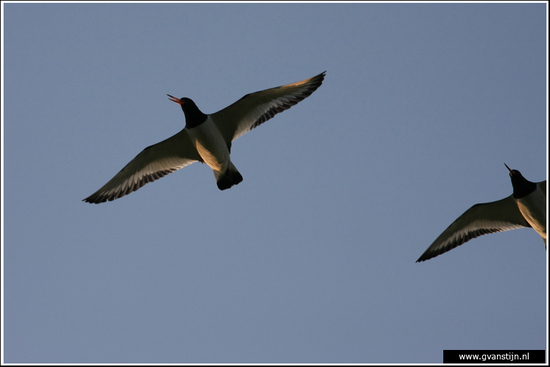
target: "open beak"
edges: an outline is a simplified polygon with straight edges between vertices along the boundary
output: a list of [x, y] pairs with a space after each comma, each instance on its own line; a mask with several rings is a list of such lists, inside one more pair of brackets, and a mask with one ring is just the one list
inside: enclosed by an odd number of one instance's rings
[[182, 105], [182, 104], [181, 100], [172, 96], [168, 94], [167, 94], [169, 98], [169, 100], [176, 103], [180, 105]]

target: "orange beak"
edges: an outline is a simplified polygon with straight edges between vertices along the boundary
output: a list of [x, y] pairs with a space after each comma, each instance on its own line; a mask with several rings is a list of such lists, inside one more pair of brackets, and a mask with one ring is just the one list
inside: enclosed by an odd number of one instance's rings
[[180, 105], [182, 105], [182, 104], [181, 100], [172, 96], [168, 94], [167, 94], [169, 98], [169, 100], [176, 103]]

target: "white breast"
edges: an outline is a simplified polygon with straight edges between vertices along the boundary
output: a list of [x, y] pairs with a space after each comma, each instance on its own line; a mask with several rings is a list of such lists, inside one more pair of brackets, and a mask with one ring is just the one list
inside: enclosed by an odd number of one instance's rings
[[537, 233], [546, 241], [547, 236], [546, 233], [546, 195], [539, 186], [537, 190], [523, 198], [517, 200], [519, 210], [526, 220]]
[[200, 125], [189, 130], [189, 134], [200, 156], [209, 167], [215, 171], [224, 172], [230, 164], [230, 160], [229, 151], [226, 142], [209, 116], [206, 121]]

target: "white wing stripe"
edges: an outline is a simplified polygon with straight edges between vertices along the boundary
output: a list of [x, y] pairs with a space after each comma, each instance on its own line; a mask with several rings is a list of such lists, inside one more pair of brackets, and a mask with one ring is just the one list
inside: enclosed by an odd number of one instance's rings
[[130, 162], [116, 175], [108, 182], [91, 196], [83, 200], [90, 203], [100, 203], [117, 199], [139, 189], [146, 184], [161, 178], [196, 161], [200, 160], [200, 157], [190, 142], [188, 143], [187, 132], [183, 131], [164, 141], [146, 148]]
[[249, 94], [246, 95], [236, 102], [222, 110], [215, 113], [212, 117], [228, 144], [244, 134], [250, 131], [273, 117], [277, 114], [290, 108], [309, 96], [321, 85], [325, 75], [325, 71], [315, 77], [299, 82], [269, 89]]
[[424, 261], [444, 253], [472, 239], [485, 234], [511, 230], [530, 226], [525, 220], [521, 214], [513, 197], [509, 197], [495, 202], [479, 204], [474, 205], [453, 222], [449, 227], [442, 232], [421, 256], [417, 261]]

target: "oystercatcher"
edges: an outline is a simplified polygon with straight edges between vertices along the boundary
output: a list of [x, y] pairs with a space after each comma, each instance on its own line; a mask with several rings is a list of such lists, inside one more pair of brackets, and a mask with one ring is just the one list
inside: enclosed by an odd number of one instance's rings
[[448, 251], [468, 241], [481, 235], [527, 227], [532, 227], [542, 238], [546, 247], [546, 181], [535, 183], [525, 179], [518, 170], [512, 170], [505, 164], [510, 173], [513, 190], [513, 194], [501, 200], [495, 202], [476, 204], [466, 211], [447, 228], [429, 247], [416, 262], [425, 261]]
[[243, 178], [231, 160], [230, 155], [232, 142], [239, 137], [301, 101], [313, 93], [322, 84], [326, 72], [299, 82], [248, 94], [233, 104], [213, 114], [204, 114], [190, 98], [178, 98], [168, 95], [170, 100], [180, 105], [185, 116], [185, 128], [173, 136], [161, 142], [146, 148], [131, 161], [116, 175], [96, 192], [83, 200], [89, 203], [100, 203], [117, 199], [139, 189], [144, 185], [197, 161], [207, 164], [213, 171], [219, 190], [225, 190], [241, 182]]

